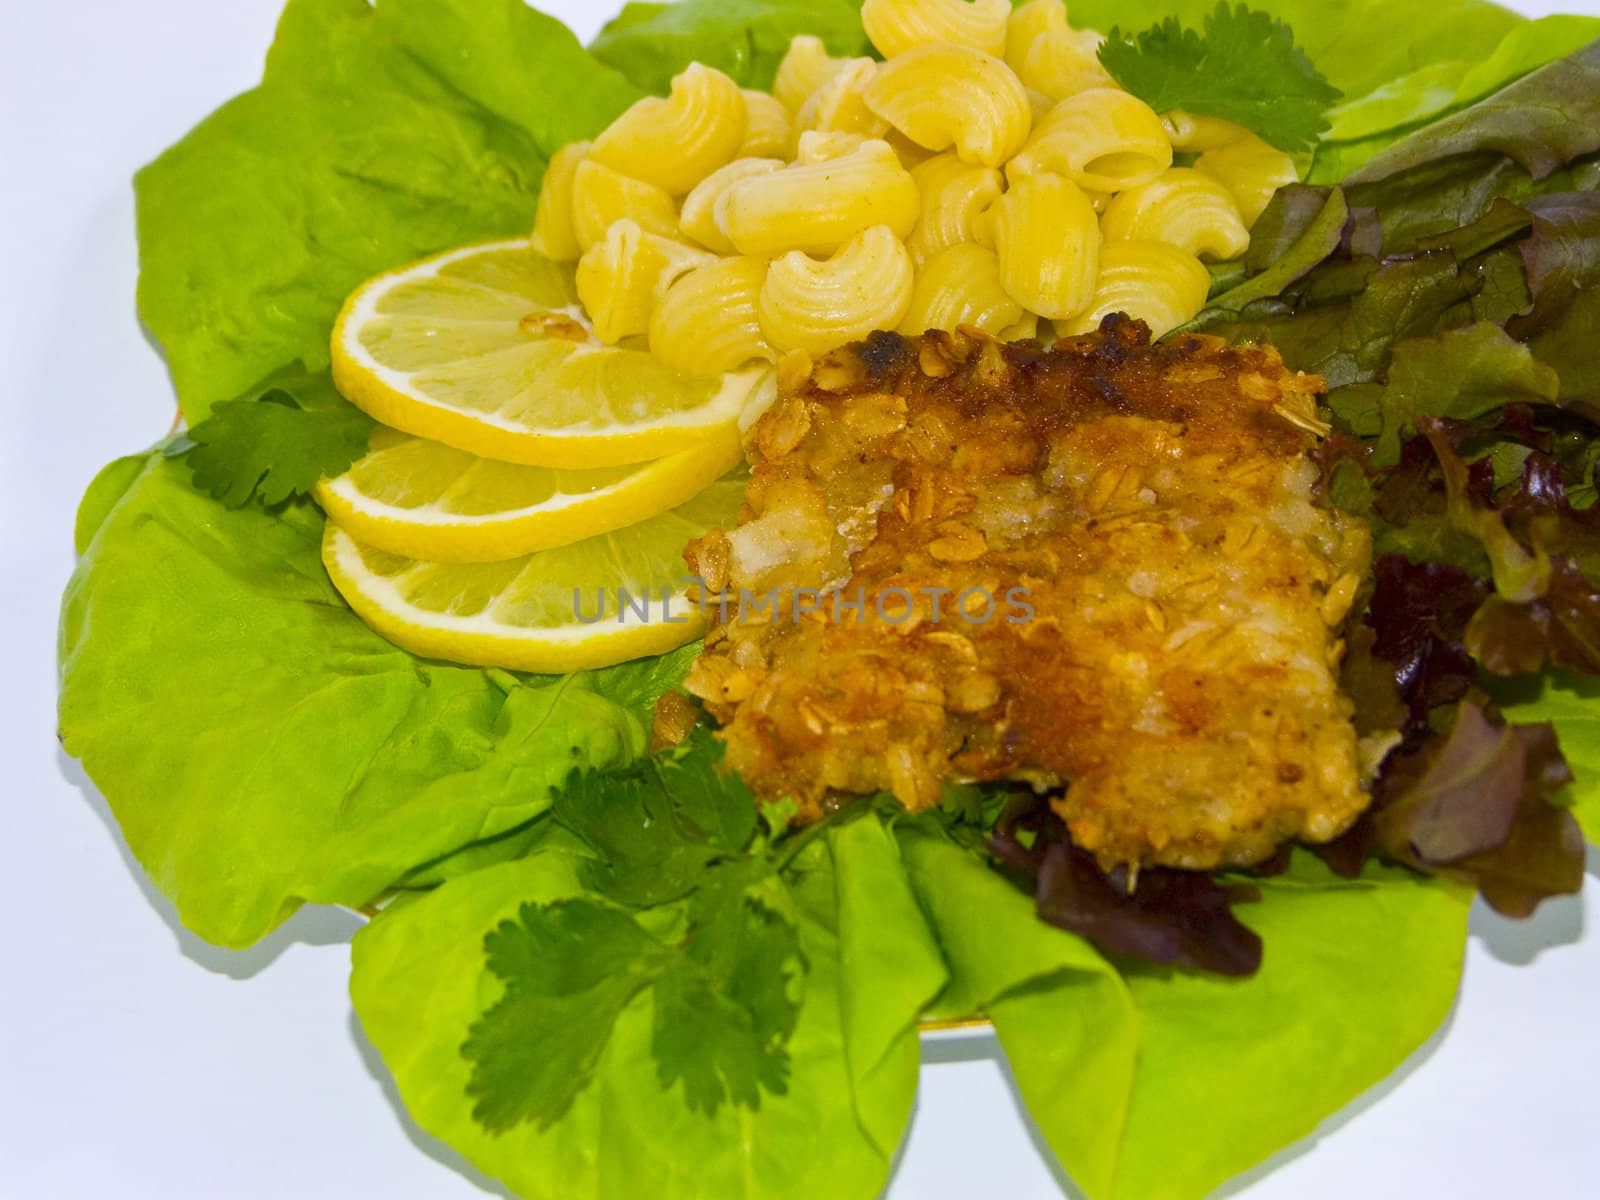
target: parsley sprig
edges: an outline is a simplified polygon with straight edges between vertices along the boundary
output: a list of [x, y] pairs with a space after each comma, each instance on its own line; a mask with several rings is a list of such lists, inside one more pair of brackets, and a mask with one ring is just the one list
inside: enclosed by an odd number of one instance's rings
[[1296, 45], [1290, 27], [1269, 14], [1223, 2], [1205, 19], [1203, 32], [1185, 28], [1173, 17], [1136, 36], [1114, 27], [1099, 53], [1102, 63], [1117, 82], [1161, 113], [1176, 109], [1223, 118], [1249, 128], [1273, 146], [1288, 152], [1310, 150], [1329, 126], [1323, 112], [1341, 96]]
[[526, 1120], [546, 1128], [562, 1117], [589, 1082], [622, 1012], [647, 988], [653, 994], [651, 1046], [662, 1086], [681, 1084], [690, 1109], [712, 1114], [725, 1102], [758, 1109], [763, 1093], [784, 1094], [790, 1070], [786, 1044], [798, 1018], [805, 970], [799, 934], [771, 827], [764, 827], [753, 796], [736, 776], [719, 770], [720, 746], [703, 734], [675, 753], [647, 758], [620, 773], [574, 772], [550, 814], [587, 852], [580, 873], [587, 895], [547, 904], [528, 903], [484, 939], [489, 970], [505, 984], [504, 996], [474, 1023], [461, 1052], [473, 1064], [469, 1088], [476, 1118], [489, 1130], [504, 1130]]
[[185, 435], [175, 440], [167, 450], [168, 456], [182, 456], [193, 471], [195, 487], [230, 507], [241, 507], [254, 499], [271, 508], [308, 493], [322, 479], [339, 475], [365, 453], [374, 422], [336, 393], [327, 379], [309, 376], [267, 388], [256, 397], [220, 402]]

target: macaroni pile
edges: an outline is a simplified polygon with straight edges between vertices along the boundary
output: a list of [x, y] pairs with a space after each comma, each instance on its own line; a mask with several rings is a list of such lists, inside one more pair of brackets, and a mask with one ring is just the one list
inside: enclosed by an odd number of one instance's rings
[[[720, 372], [796, 350], [818, 355], [880, 329], [913, 333], [968, 325], [1005, 339], [1090, 332], [1108, 312], [1128, 312], [1161, 334], [1195, 316], [1206, 300], [1211, 278], [1201, 259], [1230, 259], [1245, 251], [1251, 227], [1276, 189], [1297, 179], [1292, 159], [1238, 125], [1178, 111], [1160, 115], [1115, 84], [1098, 61], [1099, 34], [1070, 28], [1062, 0], [1032, 0], [1013, 10], [1009, 0], [865, 0], [862, 25], [884, 60], [832, 57], [817, 37], [795, 37], [769, 94], [740, 88], [720, 71], [695, 63], [673, 80], [669, 96], [638, 101], [592, 142], [567, 145], [552, 159], [540, 198], [532, 245], [551, 259], [577, 262], [576, 286], [597, 337], [608, 344], [643, 335], [658, 358], [683, 371]], [[1194, 156], [1193, 166], [1173, 166], [1175, 152]]]

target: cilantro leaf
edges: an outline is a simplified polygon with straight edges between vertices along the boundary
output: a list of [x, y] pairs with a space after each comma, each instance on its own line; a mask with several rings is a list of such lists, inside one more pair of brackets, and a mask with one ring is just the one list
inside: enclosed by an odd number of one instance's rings
[[1205, 20], [1203, 34], [1182, 27], [1174, 17], [1134, 37], [1114, 27], [1099, 53], [1102, 63], [1117, 82], [1161, 113], [1174, 109], [1220, 117], [1245, 126], [1279, 149], [1292, 152], [1311, 149], [1329, 126], [1323, 111], [1341, 96], [1295, 44], [1290, 27], [1268, 14], [1223, 2]]
[[461, 1053], [474, 1063], [467, 1094], [475, 1099], [474, 1117], [490, 1131], [504, 1131], [523, 1121], [535, 1121], [542, 1130], [560, 1119], [588, 1083], [620, 1013], [661, 971], [669, 954], [628, 914], [592, 900], [568, 900], [546, 905], [524, 904], [516, 921], [505, 921], [484, 938], [489, 970], [505, 982], [506, 994], [472, 1026]]
[[713, 860], [741, 851], [755, 834], [758, 818], [754, 797], [735, 775], [718, 770], [722, 745], [703, 735], [675, 754], [646, 758], [621, 771], [604, 774], [593, 771], [574, 773], [553, 805], [555, 819], [580, 838], [596, 855], [585, 869], [585, 885], [615, 901], [637, 907], [649, 907], [681, 898], [695, 889]]
[[[486, 966], [505, 983], [505, 995], [473, 1025], [461, 1053], [474, 1064], [469, 1089], [479, 1123], [494, 1132], [531, 1120], [545, 1128], [561, 1118], [591, 1079], [618, 1018], [646, 988], [652, 990], [652, 1051], [664, 1089], [681, 1082], [691, 1110], [713, 1115], [725, 1101], [756, 1110], [764, 1093], [785, 1094], [790, 1068], [786, 1045], [798, 1019], [805, 966], [785, 884], [765, 838], [758, 838], [755, 798], [737, 778], [718, 769], [722, 746], [704, 734], [676, 752], [652, 757], [612, 773], [574, 771], [553, 806], [553, 818], [589, 850], [578, 877], [595, 898], [528, 905], [485, 937]], [[643, 920], [627, 909], [651, 911]]]
[[803, 970], [797, 929], [756, 897], [759, 883], [771, 874], [764, 864], [749, 860], [720, 866], [697, 894], [691, 908], [693, 931], [684, 953], [656, 984], [653, 1047], [661, 1083], [668, 1088], [681, 1079], [690, 1109], [713, 1114], [725, 1099], [751, 1109], [759, 1108], [761, 1091], [785, 1094], [790, 1064], [785, 1045], [799, 1016], [799, 998], [794, 994]]
[[232, 508], [242, 507], [254, 497], [270, 508], [308, 492], [319, 480], [340, 474], [365, 453], [373, 422], [365, 414], [326, 389], [310, 383], [295, 395], [281, 388], [271, 388], [255, 398], [221, 402], [168, 451], [171, 455], [184, 457], [193, 472], [196, 487]]

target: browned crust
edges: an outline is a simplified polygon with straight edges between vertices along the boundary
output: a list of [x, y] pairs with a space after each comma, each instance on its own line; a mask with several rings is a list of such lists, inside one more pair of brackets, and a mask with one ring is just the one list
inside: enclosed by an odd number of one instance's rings
[[[753, 475], [739, 528], [697, 540], [686, 555], [714, 592], [781, 590], [778, 610], [733, 609], [713, 627], [687, 685], [723, 724], [729, 762], [761, 796], [793, 795], [810, 818], [844, 795], [889, 789], [912, 810], [935, 804], [946, 779], [1020, 779], [1062, 791], [1056, 803], [1077, 841], [1111, 862], [1207, 867], [1259, 861], [1287, 839], [1335, 837], [1364, 807], [1349, 705], [1336, 686], [1340, 625], [1369, 553], [1365, 527], [1313, 503], [1310, 461], [1321, 380], [1288, 372], [1274, 350], [1191, 336], [1152, 346], [1143, 325], [1112, 317], [1099, 333], [1042, 348], [960, 333], [908, 339], [882, 333], [799, 371], [752, 433]], [[973, 587], [993, 598], [992, 617], [981, 623], [952, 616], [954, 596]], [[795, 588], [819, 588], [832, 597], [811, 613], [795, 613]], [[1022, 588], [1031, 619], [1009, 601]], [[936, 620], [931, 589], [945, 589]]]

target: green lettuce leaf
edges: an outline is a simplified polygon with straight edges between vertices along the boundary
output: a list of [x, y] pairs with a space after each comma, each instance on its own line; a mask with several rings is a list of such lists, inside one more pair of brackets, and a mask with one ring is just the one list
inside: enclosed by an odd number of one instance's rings
[[[1432, 62], [1481, 60], [1491, 55], [1508, 32], [1522, 24], [1524, 19], [1486, 0], [1443, 0], [1435, 4], [1399, 4], [1391, 0], [1357, 0], [1339, 5], [1310, 0], [1246, 0], [1250, 8], [1271, 14], [1291, 26], [1296, 43], [1325, 78], [1348, 97], [1359, 97]], [[1218, 0], [1076, 0], [1068, 6], [1073, 24], [1108, 31], [1114, 25], [1142, 28], [1172, 16], [1190, 29], [1201, 29]]]
[[[841, 972], [852, 984], [840, 992], [840, 1015], [859, 1123], [881, 1154], [890, 1159], [896, 1154], [914, 1098], [921, 1057], [919, 1021], [949, 980], [943, 958], [916, 902], [897, 843], [882, 821], [868, 817], [836, 825], [826, 835], [833, 869]], [[880, 1002], [879, 988], [890, 988], [892, 1003]]]
[[1344, 182], [1351, 185], [1375, 183], [1406, 171], [1462, 155], [1492, 152], [1510, 157], [1536, 180], [1545, 178], [1567, 163], [1600, 149], [1600, 41], [1595, 41], [1567, 57], [1554, 61], [1486, 100], [1432, 124], [1373, 158]]
[[79, 504], [74, 525], [74, 546], [76, 554], [83, 555], [107, 517], [143, 473], [150, 461], [150, 453], [125, 456], [114, 460], [101, 469], [90, 483]]
[[595, 133], [639, 94], [633, 86], [592, 59], [562, 25], [515, 0], [384, 0], [374, 8], [362, 0], [292, 0], [282, 18], [261, 85], [226, 104], [137, 175], [140, 315], [166, 352], [184, 414], [195, 423], [218, 402], [246, 394], [274, 372], [299, 363], [312, 372], [326, 367], [331, 323], [348, 292], [374, 274], [459, 243], [523, 233], [530, 229], [545, 163], [559, 145]]
[[1437, 61], [1382, 84], [1364, 95], [1343, 103], [1330, 112], [1331, 127], [1325, 140], [1336, 142], [1358, 142], [1416, 126], [1454, 109], [1476, 102], [1546, 63], [1572, 53], [1600, 36], [1600, 18], [1565, 15], [1557, 15], [1513, 25], [1489, 56], [1481, 59], [1461, 58]]
[[1563, 400], [1600, 398], [1600, 355], [1596, 355], [1595, 333], [1600, 327], [1600, 191], [1549, 195], [1527, 203], [1533, 218], [1533, 235], [1520, 247], [1532, 304], [1529, 312], [1514, 319], [1508, 328], [1545, 360], [1561, 365], [1560, 389]]
[[975, 1005], [990, 1014], [1028, 1108], [1063, 1167], [1093, 1200], [1195, 1200], [1299, 1137], [1399, 1066], [1439, 1026], [1454, 1001], [1460, 975], [1470, 892], [1447, 883], [1371, 866], [1357, 881], [1341, 880], [1303, 853], [1283, 876], [1256, 880], [1264, 898], [1236, 912], [1263, 936], [1267, 952], [1260, 973], [1245, 980], [1127, 965], [1121, 973], [1080, 940], [1039, 924], [1029, 899], [968, 853], [921, 831], [903, 835], [911, 878], [950, 964], [948, 998], [957, 1009]]
[[1600, 680], [1564, 673], [1551, 673], [1536, 677], [1528, 677], [1497, 687], [1497, 694], [1507, 721], [1518, 723], [1551, 722], [1555, 727], [1560, 745], [1575, 777], [1566, 794], [1589, 843], [1600, 845]]
[[1399, 462], [1403, 440], [1415, 435], [1420, 414], [1466, 420], [1495, 411], [1509, 403], [1554, 404], [1561, 385], [1557, 373], [1495, 324], [1481, 322], [1432, 337], [1398, 342], [1393, 349], [1386, 385], [1376, 401], [1383, 430], [1370, 460], [1377, 466], [1393, 466]]
[[977, 856], [923, 827], [905, 831], [901, 840], [911, 883], [944, 953], [951, 980], [932, 1011], [935, 1016], [960, 1017], [982, 1014], [991, 1019], [1027, 1108], [1057, 1159], [1093, 1200], [1110, 1197], [1121, 1153], [1120, 1142], [1139, 1055], [1140, 1023], [1129, 989], [1116, 969], [1086, 941], [1039, 921], [1032, 896], [1009, 882]]
[[[403, 1099], [419, 1124], [522, 1194], [633, 1200], [644, 1182], [658, 1200], [726, 1200], [877, 1195], [910, 1114], [918, 1063], [915, 1020], [944, 978], [942, 968], [898, 866], [898, 851], [875, 820], [863, 820], [812, 843], [792, 867], [792, 908], [808, 970], [798, 1023], [788, 1045], [790, 1075], [782, 1095], [765, 1094], [757, 1108], [722, 1105], [713, 1113], [692, 1110], [658, 1075], [652, 1049], [654, 1017], [647, 992], [623, 1004], [594, 1063], [593, 1082], [548, 1129], [526, 1122], [492, 1135], [474, 1118], [466, 1090], [472, 1066], [461, 1050], [470, 1030], [506, 993], [485, 956], [485, 937], [532, 906], [585, 898], [582, 859], [555, 850], [473, 873], [383, 913], [355, 939], [351, 992], [362, 1025], [394, 1073]], [[549, 1034], [559, 1042], [569, 1031], [556, 1025]]]
[[643, 752], [652, 701], [688, 663], [684, 654], [549, 681], [414, 659], [369, 630], [338, 597], [320, 564], [321, 515], [308, 504], [290, 504], [278, 516], [257, 508], [229, 510], [195, 492], [182, 465], [157, 455], [98, 523], [111, 482], [91, 488], [84, 524], [99, 523], [66, 593], [62, 617], [60, 727], [63, 742], [104, 792], [133, 852], [191, 929], [211, 942], [238, 947], [260, 938], [304, 901], [360, 905], [420, 865], [515, 829], [549, 807], [549, 791], [576, 765], [614, 765]]
[[851, 0], [682, 0], [674, 3], [629, 3], [604, 29], [591, 45], [594, 56], [646, 91], [665, 93], [671, 78], [693, 60], [721, 69], [745, 87], [768, 89], [793, 36], [807, 34], [820, 37], [834, 55], [858, 56], [872, 53], [859, 19], [860, 4]]

